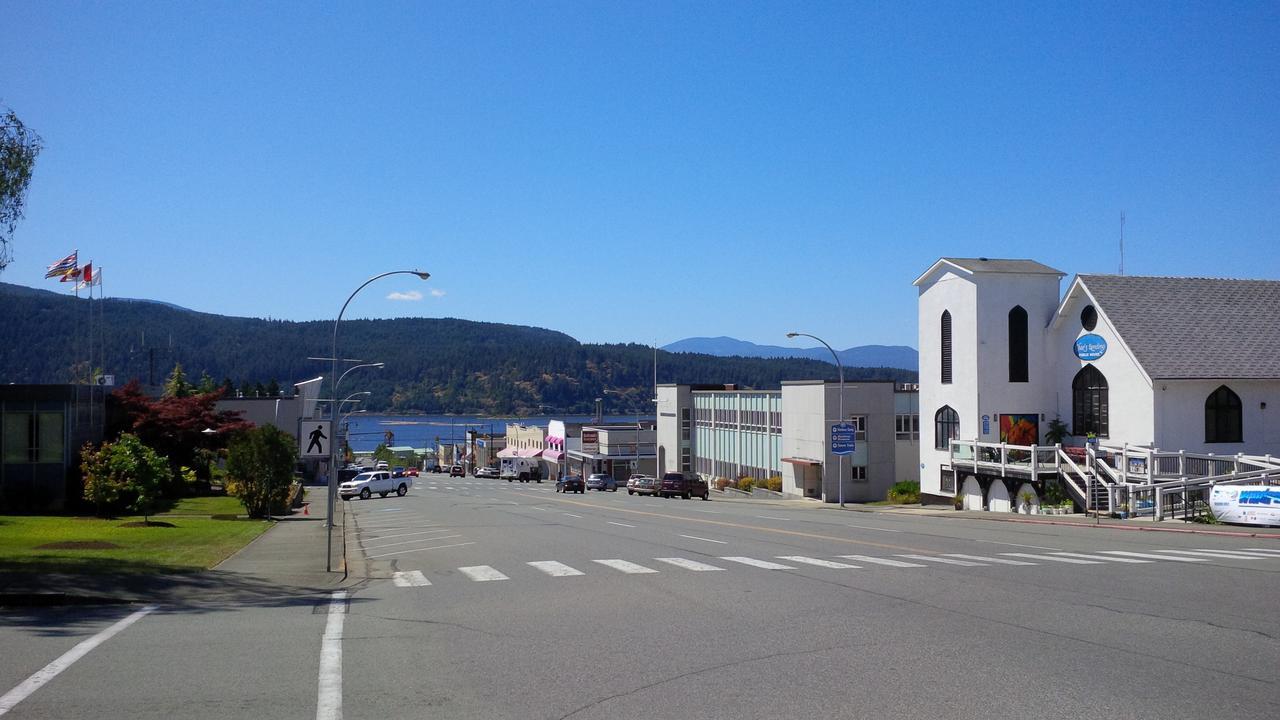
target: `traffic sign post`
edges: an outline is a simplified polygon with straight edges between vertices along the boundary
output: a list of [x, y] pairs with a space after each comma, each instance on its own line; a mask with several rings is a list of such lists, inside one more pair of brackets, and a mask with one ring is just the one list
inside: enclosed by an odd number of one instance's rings
[[850, 423], [836, 423], [831, 426], [831, 434], [830, 445], [832, 454], [839, 455], [845, 455], [850, 454], [856, 451], [856, 430], [854, 425]]
[[[299, 433], [299, 455], [303, 458], [329, 458], [333, 435], [333, 421], [324, 421], [305, 421], [301, 423], [303, 431]], [[334, 470], [330, 468], [330, 475]]]

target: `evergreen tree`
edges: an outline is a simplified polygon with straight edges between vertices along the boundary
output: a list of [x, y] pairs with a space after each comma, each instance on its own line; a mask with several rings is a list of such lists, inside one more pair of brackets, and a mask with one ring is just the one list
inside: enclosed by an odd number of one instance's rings
[[214, 383], [213, 379], [207, 371], [202, 373], [198, 388], [198, 392], [202, 394], [206, 394], [214, 391], [217, 387]]
[[268, 397], [278, 397], [281, 393], [281, 389], [277, 379], [273, 377], [268, 384], [266, 390]]
[[164, 397], [171, 398], [184, 398], [192, 395], [192, 386], [188, 381], [182, 367], [181, 363], [176, 363], [164, 386]]

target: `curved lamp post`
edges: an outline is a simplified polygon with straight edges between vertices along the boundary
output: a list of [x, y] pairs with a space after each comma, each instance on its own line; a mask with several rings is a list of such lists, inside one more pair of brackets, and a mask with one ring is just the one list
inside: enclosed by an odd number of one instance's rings
[[[803, 336], [818, 341], [830, 351], [837, 365], [839, 373], [839, 423], [845, 423], [845, 418], [843, 408], [844, 386], [843, 366], [837, 354], [828, 343], [812, 334], [796, 332], [789, 332], [786, 337], [791, 338]], [[843, 475], [844, 455], [840, 454], [838, 458], [838, 496], [840, 508], [845, 506], [843, 495]]]
[[[331, 351], [331, 396], [335, 401], [338, 396], [338, 385], [341, 379], [337, 373], [337, 344], [339, 324], [348, 305], [359, 292], [374, 281], [393, 275], [402, 274], [414, 275], [424, 281], [430, 278], [430, 273], [416, 270], [388, 271], [368, 278], [352, 292], [344, 303], [334, 323]], [[334, 443], [330, 441], [329, 466], [330, 478], [327, 496], [327, 526], [326, 571], [332, 571], [332, 541], [333, 517], [337, 487], [336, 478], [336, 457]], [[337, 418], [337, 406], [331, 416]]]

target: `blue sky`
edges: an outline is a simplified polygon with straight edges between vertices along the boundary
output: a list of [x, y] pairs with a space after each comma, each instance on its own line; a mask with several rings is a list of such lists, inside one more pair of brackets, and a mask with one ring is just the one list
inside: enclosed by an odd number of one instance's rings
[[1071, 273], [1117, 271], [1119, 213], [1127, 213], [1125, 270], [1131, 274], [1280, 278], [1280, 3], [658, 3], [74, 3], [26, 1], [7, 4], [0, 59], [0, 100], [46, 139], [4, 282], [57, 289], [42, 269], [75, 248], [103, 268], [107, 295], [157, 299], [208, 312], [301, 320], [332, 318], [350, 291], [374, 273], [418, 267], [433, 273], [427, 284], [401, 275], [370, 286], [351, 304], [346, 317], [452, 317], [548, 327], [588, 342], [668, 342], [695, 335], [724, 335], [784, 346], [789, 329], [817, 334], [836, 346], [917, 343], [914, 279], [940, 256], [1029, 257]]

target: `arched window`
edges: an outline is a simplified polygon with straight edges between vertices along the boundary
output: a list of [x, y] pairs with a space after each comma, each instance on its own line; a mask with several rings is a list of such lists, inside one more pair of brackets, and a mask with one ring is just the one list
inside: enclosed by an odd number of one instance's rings
[[958, 438], [959, 428], [959, 418], [957, 412], [949, 406], [943, 406], [935, 415], [935, 449], [948, 450], [950, 440]]
[[949, 311], [944, 311], [941, 317], [941, 384], [952, 384], [952, 323]]
[[1008, 342], [1009, 382], [1028, 382], [1028, 319], [1026, 310], [1020, 306], [1016, 306], [1008, 313]]
[[1205, 443], [1238, 443], [1243, 441], [1242, 428], [1242, 404], [1237, 394], [1223, 384], [1208, 396], [1205, 402]]
[[1109, 410], [1107, 381], [1101, 372], [1093, 365], [1086, 365], [1076, 375], [1073, 381], [1073, 434], [1079, 436], [1093, 433], [1100, 438], [1108, 436], [1108, 418]]

